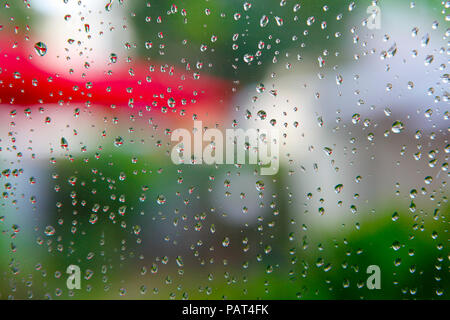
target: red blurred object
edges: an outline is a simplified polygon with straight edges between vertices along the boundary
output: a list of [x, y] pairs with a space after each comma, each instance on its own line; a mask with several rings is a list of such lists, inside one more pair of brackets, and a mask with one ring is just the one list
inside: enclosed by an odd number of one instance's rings
[[222, 118], [226, 112], [226, 104], [231, 94], [231, 82], [203, 74], [196, 80], [192, 72], [182, 72], [172, 67], [151, 62], [118, 63], [109, 65], [103, 73], [87, 71], [84, 77], [64, 71], [68, 75], [53, 73], [40, 66], [39, 59], [52, 63], [53, 57], [49, 57], [49, 53], [44, 57], [40, 57], [34, 49], [31, 43], [27, 43], [28, 49], [21, 46], [14, 46], [13, 39], [0, 40], [0, 104], [18, 107], [24, 107], [41, 104], [52, 104], [84, 106], [101, 106], [108, 109], [114, 109], [118, 111], [165, 110], [167, 114], [178, 114], [182, 110], [186, 110], [186, 114], [194, 113], [218, 119]]

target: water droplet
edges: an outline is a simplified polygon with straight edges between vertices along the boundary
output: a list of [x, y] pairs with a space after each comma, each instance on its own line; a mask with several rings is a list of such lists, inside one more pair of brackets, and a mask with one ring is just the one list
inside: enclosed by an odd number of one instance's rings
[[117, 147], [119, 147], [123, 145], [123, 138], [119, 136], [120, 137], [116, 137], [114, 141], [114, 145]]
[[223, 241], [222, 242], [222, 246], [224, 247], [228, 247], [230, 243], [230, 241], [229, 237], [225, 237]]
[[265, 15], [263, 15], [260, 20], [260, 26], [262, 27], [266, 27], [269, 22], [269, 18]]
[[265, 120], [267, 116], [267, 113], [263, 110], [261, 110], [257, 112], [258, 117], [262, 120]]
[[47, 52], [47, 45], [42, 42], [37, 42], [34, 47], [36, 53], [40, 56], [44, 56]]
[[422, 37], [421, 42], [421, 46], [424, 47], [428, 45], [430, 38], [429, 34], [428, 33]]
[[425, 59], [424, 63], [425, 65], [426, 66], [430, 65], [434, 60], [434, 56], [432, 55], [428, 55]]
[[261, 180], [260, 180], [256, 182], [256, 189], [259, 191], [263, 191], [265, 187], [265, 185], [263, 181]]
[[324, 147], [324, 149], [323, 149], [325, 153], [329, 156], [333, 153], [333, 150], [332, 149], [328, 147]]
[[68, 148], [68, 143], [67, 141], [63, 136], [60, 141], [61, 148], [66, 149]]
[[168, 105], [170, 108], [174, 108], [176, 103], [174, 98], [169, 98], [167, 101]]
[[164, 195], [159, 195], [157, 198], [157, 203], [161, 205], [166, 203], [166, 199]]
[[115, 53], [111, 53], [110, 56], [110, 62], [112, 63], [116, 63], [118, 58], [116, 54]]
[[111, 12], [113, 1], [115, 0], [109, 0], [105, 7], [105, 10], [109, 12], [110, 10]]
[[275, 18], [277, 25], [281, 27], [284, 23], [283, 19], [281, 17], [275, 16]]
[[243, 60], [247, 63], [249, 63], [253, 61], [254, 60], [254, 56], [250, 54], [245, 54], [243, 58]]
[[263, 83], [261, 83], [256, 86], [256, 91], [259, 93], [263, 93], [265, 91], [265, 87]]
[[184, 265], [183, 260], [181, 256], [177, 256], [176, 258], [176, 262], [179, 267], [183, 267]]
[[307, 25], [310, 26], [315, 22], [315, 18], [314, 16], [310, 16], [307, 20]]
[[394, 251], [398, 251], [401, 247], [401, 246], [400, 242], [396, 241], [394, 241], [392, 245], [393, 246], [391, 246]]
[[400, 121], [396, 121], [392, 124], [391, 131], [394, 133], [401, 133], [403, 131], [404, 127], [403, 123]]
[[392, 216], [392, 221], [394, 221], [394, 222], [398, 220], [399, 219], [399, 215], [398, 212], [394, 212]]
[[340, 193], [343, 189], [344, 185], [343, 187], [343, 184], [339, 184], [334, 187], [336, 188], [334, 188], [336, 193]]
[[47, 236], [51, 236], [55, 234], [55, 230], [56, 231], [54, 227], [50, 225], [49, 225], [45, 228], [44, 232]]

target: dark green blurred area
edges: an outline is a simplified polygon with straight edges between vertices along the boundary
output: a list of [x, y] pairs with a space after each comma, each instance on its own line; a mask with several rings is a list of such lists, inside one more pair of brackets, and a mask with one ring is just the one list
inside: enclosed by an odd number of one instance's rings
[[[296, 13], [292, 9], [294, 2], [282, 6], [272, 1], [263, 1], [253, 2], [250, 10], [246, 11], [243, 7], [243, 1], [203, 1], [187, 1], [180, 4], [178, 10], [186, 9], [186, 17], [181, 18], [179, 14], [166, 15], [170, 10], [166, 1], [151, 1], [151, 6], [143, 9], [140, 5], [136, 5], [134, 22], [141, 43], [139, 51], [141, 55], [155, 59], [161, 59], [180, 65], [182, 57], [194, 65], [199, 60], [203, 62], [207, 71], [213, 74], [231, 79], [238, 79], [242, 83], [259, 80], [270, 63], [271, 65], [274, 57], [283, 58], [282, 53], [293, 47], [300, 54], [306, 54], [327, 48], [331, 50], [340, 42], [332, 34], [343, 24], [335, 19], [328, 19], [328, 30], [322, 31], [320, 17], [324, 16], [323, 6], [329, 4], [324, 1], [312, 1], [302, 2], [301, 7]], [[332, 5], [326, 13], [327, 18], [336, 16], [347, 8], [348, 4], [343, 1]], [[256, 56], [252, 63], [246, 63], [243, 59], [245, 54], [255, 55], [258, 50], [257, 45], [260, 41], [264, 42], [265, 46], [260, 57]], [[265, 14], [270, 21], [263, 29], [260, 25], [260, 20]], [[305, 22], [309, 16], [315, 16], [317, 21], [308, 27]], [[199, 49], [202, 44], [206, 44], [209, 48], [199, 56]], [[147, 41], [153, 41], [153, 47], [147, 50], [143, 44]], [[282, 17], [283, 23], [279, 26], [274, 17]], [[166, 36], [160, 39], [156, 36], [160, 31]], [[164, 50], [158, 49], [161, 44], [167, 44]], [[218, 37], [215, 42], [210, 41], [212, 36]], [[156, 23], [158, 17], [162, 17], [161, 23]], [[308, 35], [302, 35], [304, 30], [308, 31]], [[146, 23], [146, 17], [151, 17], [150, 21]], [[183, 45], [183, 40], [187, 40], [187, 44]], [[211, 62], [211, 68], [206, 67]], [[210, 13], [205, 13], [208, 8]], [[234, 50], [233, 45], [237, 46]]]

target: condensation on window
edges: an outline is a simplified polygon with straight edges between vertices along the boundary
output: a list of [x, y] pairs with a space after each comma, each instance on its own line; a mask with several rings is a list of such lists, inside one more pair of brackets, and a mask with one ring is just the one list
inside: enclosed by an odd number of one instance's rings
[[449, 117], [449, 0], [390, 1], [303, 1], [291, 0], [215, 1], [33, 0], [0, 1], [0, 299], [448, 299], [448, 205]]

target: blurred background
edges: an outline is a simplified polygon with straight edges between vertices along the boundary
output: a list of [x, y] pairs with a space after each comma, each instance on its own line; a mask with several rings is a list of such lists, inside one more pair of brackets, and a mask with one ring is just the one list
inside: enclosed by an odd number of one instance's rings
[[[0, 188], [0, 299], [448, 299], [449, 278], [448, 223], [449, 94], [448, 89], [449, 1], [436, 0], [332, 1], [241, 1], [197, 0], [177, 2], [151, 1], [0, 0]], [[205, 128], [278, 129], [280, 169], [276, 175], [260, 176], [259, 165], [173, 165], [171, 134], [177, 128], [193, 129], [193, 120], [200, 120]], [[66, 288], [68, 265], [81, 266], [81, 290]], [[370, 264], [381, 269], [381, 290], [369, 290], [366, 284]], [[380, 24], [374, 29], [369, 28], [372, 17], [366, 8], [377, 5]]]

